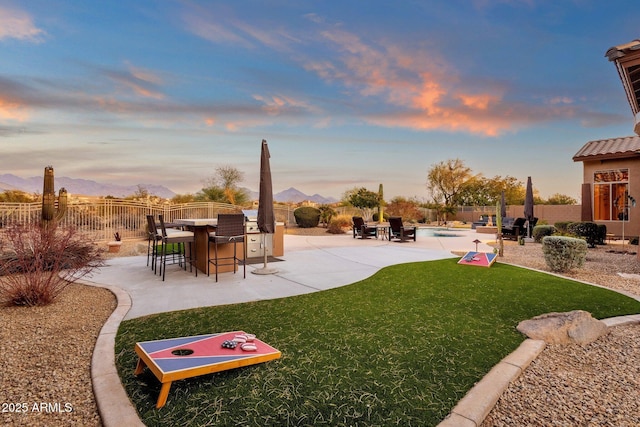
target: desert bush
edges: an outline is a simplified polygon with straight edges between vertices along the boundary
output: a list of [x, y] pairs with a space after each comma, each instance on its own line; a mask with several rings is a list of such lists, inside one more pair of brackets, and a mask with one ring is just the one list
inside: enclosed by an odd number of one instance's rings
[[603, 245], [606, 243], [606, 238], [607, 230], [606, 225], [602, 224], [596, 224], [597, 226], [597, 235], [596, 244]]
[[0, 260], [0, 305], [38, 306], [50, 304], [64, 289], [69, 284], [83, 277], [102, 264], [100, 251], [96, 245], [86, 239], [72, 227], [42, 227], [37, 223], [12, 226], [3, 231], [3, 245]]
[[321, 213], [319, 209], [309, 206], [304, 206], [299, 208], [298, 208], [293, 212], [296, 223], [300, 228], [310, 228], [317, 227], [319, 223]]
[[322, 205], [319, 207], [320, 215], [320, 220], [324, 226], [328, 226], [332, 219], [337, 213], [331, 206], [324, 204], [326, 205]]
[[557, 231], [558, 232], [562, 234], [568, 234], [568, 226], [573, 222], [571, 221], [559, 221], [554, 223], [554, 225]]
[[340, 215], [331, 219], [328, 228], [327, 233], [338, 234], [344, 234], [346, 229], [350, 228], [352, 225], [351, 217], [347, 215]]
[[587, 243], [582, 239], [560, 236], [547, 236], [542, 239], [542, 248], [546, 264], [553, 272], [565, 272], [583, 266], [586, 259], [587, 249]]
[[[384, 222], [388, 222], [389, 214], [385, 211], [383, 211], [383, 220]], [[379, 215], [377, 212], [372, 215], [372, 221], [377, 222], [378, 222]]]
[[567, 231], [571, 234], [585, 239], [589, 247], [594, 247], [598, 241], [599, 237], [599, 229], [597, 224], [592, 222], [573, 222], [567, 227]]
[[540, 243], [543, 237], [552, 235], [556, 232], [556, 228], [554, 226], [550, 225], [536, 225], [533, 229], [533, 230], [532, 234], [535, 242]]

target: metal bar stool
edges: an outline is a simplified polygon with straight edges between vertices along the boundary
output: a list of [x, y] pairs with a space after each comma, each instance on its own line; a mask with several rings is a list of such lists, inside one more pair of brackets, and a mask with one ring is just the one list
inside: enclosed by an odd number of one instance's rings
[[[160, 259], [160, 264], [162, 272], [162, 280], [165, 281], [165, 273], [168, 255], [172, 255], [172, 264], [177, 262], [180, 266], [184, 261], [184, 269], [186, 270], [187, 262], [190, 266], [190, 271], [193, 271], [193, 266], [196, 261], [196, 244], [195, 233], [188, 231], [176, 230], [168, 233], [162, 215], [159, 215], [160, 228], [162, 233], [162, 243]], [[172, 253], [167, 255], [167, 247], [170, 243], [172, 246]], [[190, 243], [189, 253], [187, 257], [186, 243]], [[194, 272], [197, 278], [197, 266]], [[178, 251], [175, 250], [175, 245], [177, 245]]]
[[[218, 280], [218, 267], [225, 265], [233, 265], [233, 272], [236, 273], [236, 264], [242, 260], [238, 257], [237, 248], [237, 243], [245, 243], [244, 214], [218, 214], [217, 224], [215, 232], [209, 234], [208, 241], [214, 245], [214, 257], [212, 258], [210, 252], [210, 244], [208, 244], [207, 251], [208, 264], [207, 265], [207, 275], [209, 275], [211, 265], [215, 265], [216, 283]], [[233, 256], [229, 256], [219, 257], [218, 244], [229, 244], [233, 242]], [[243, 277], [246, 278], [246, 259], [245, 252], [243, 249], [243, 268], [244, 270]]]

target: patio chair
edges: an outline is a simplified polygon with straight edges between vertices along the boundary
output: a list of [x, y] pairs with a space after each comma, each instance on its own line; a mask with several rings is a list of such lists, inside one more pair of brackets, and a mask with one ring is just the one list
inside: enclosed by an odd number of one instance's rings
[[503, 224], [501, 232], [502, 232], [503, 239], [518, 240], [522, 236], [526, 235], [526, 226], [525, 228], [526, 219], [521, 217], [514, 219], [513, 223], [505, 225]]
[[[208, 263], [207, 266], [207, 274], [209, 277], [211, 264], [215, 266], [215, 280], [218, 281], [218, 267], [224, 265], [233, 265], [233, 272], [236, 273], [236, 266], [241, 260], [238, 256], [237, 249], [237, 243], [245, 243], [245, 235], [244, 214], [218, 214], [217, 224], [214, 232], [209, 233], [207, 252]], [[227, 256], [223, 257], [219, 256], [218, 244], [229, 244], [233, 243], [233, 256]], [[244, 278], [246, 278], [246, 257], [243, 245], [242, 250], [243, 256], [242, 260], [244, 273]], [[213, 243], [214, 249], [214, 255], [212, 258], [210, 253], [211, 243]]]
[[389, 217], [389, 240], [397, 239], [403, 242], [410, 240], [416, 241], [417, 227], [415, 226], [404, 226], [401, 217]]
[[[161, 242], [160, 267], [162, 274], [162, 280], [165, 281], [165, 274], [168, 256], [171, 255], [171, 264], [177, 263], [186, 270], [187, 262], [190, 266], [190, 271], [193, 271], [193, 266], [196, 261], [196, 242], [195, 235], [192, 231], [175, 230], [168, 232], [167, 228], [162, 215], [159, 215], [160, 228], [161, 232]], [[171, 253], [167, 253], [167, 246], [172, 245]], [[197, 267], [194, 272], [197, 278]], [[186, 246], [187, 242], [189, 245], [188, 251]]]
[[373, 237], [378, 238], [378, 231], [377, 227], [371, 227], [366, 224], [362, 217], [354, 216], [352, 217], [353, 225], [353, 238], [356, 238], [358, 236], [362, 239], [368, 239], [369, 237]]

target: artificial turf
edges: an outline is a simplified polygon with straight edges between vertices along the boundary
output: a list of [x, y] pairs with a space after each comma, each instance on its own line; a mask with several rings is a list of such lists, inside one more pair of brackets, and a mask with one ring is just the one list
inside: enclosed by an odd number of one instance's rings
[[[123, 322], [116, 337], [116, 363], [123, 383], [145, 425], [288, 426], [319, 425], [342, 426], [437, 425], [473, 385], [526, 338], [514, 329], [519, 321], [553, 311], [587, 310], [597, 319], [640, 312], [640, 302], [612, 291], [546, 274], [499, 263], [490, 268], [460, 266], [452, 259], [389, 266], [361, 282], [326, 291], [280, 299], [165, 313]], [[137, 378], [132, 374], [137, 361], [133, 348], [136, 342], [244, 329], [283, 352], [279, 360], [173, 383], [166, 407], [154, 409], [161, 383], [148, 371]]]

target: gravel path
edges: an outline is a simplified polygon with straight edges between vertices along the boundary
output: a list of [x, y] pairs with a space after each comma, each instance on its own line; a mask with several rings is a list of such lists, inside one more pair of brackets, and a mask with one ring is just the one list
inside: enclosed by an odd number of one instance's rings
[[[115, 297], [108, 290], [71, 284], [55, 303], [47, 307], [26, 308], [22, 307], [0, 308], [0, 365], [2, 369], [0, 400], [0, 424], [11, 426], [49, 426], [56, 425], [101, 426], [100, 419], [91, 386], [90, 367], [92, 351], [100, 329], [115, 307]], [[640, 411], [638, 395], [640, 388], [640, 325], [612, 328], [611, 334], [587, 346], [548, 346], [519, 379], [510, 386], [485, 421], [483, 427], [496, 426], [635, 426], [640, 425]], [[590, 250], [586, 265], [568, 276], [640, 295], [640, 280], [620, 277], [617, 273], [640, 274], [640, 263], [635, 256], [607, 253], [608, 246]], [[507, 243], [504, 256], [500, 261], [546, 270], [540, 244], [528, 244], [524, 246]], [[119, 255], [106, 254], [107, 257], [138, 254], [138, 242], [125, 242]], [[146, 242], [141, 246], [146, 251]]]

